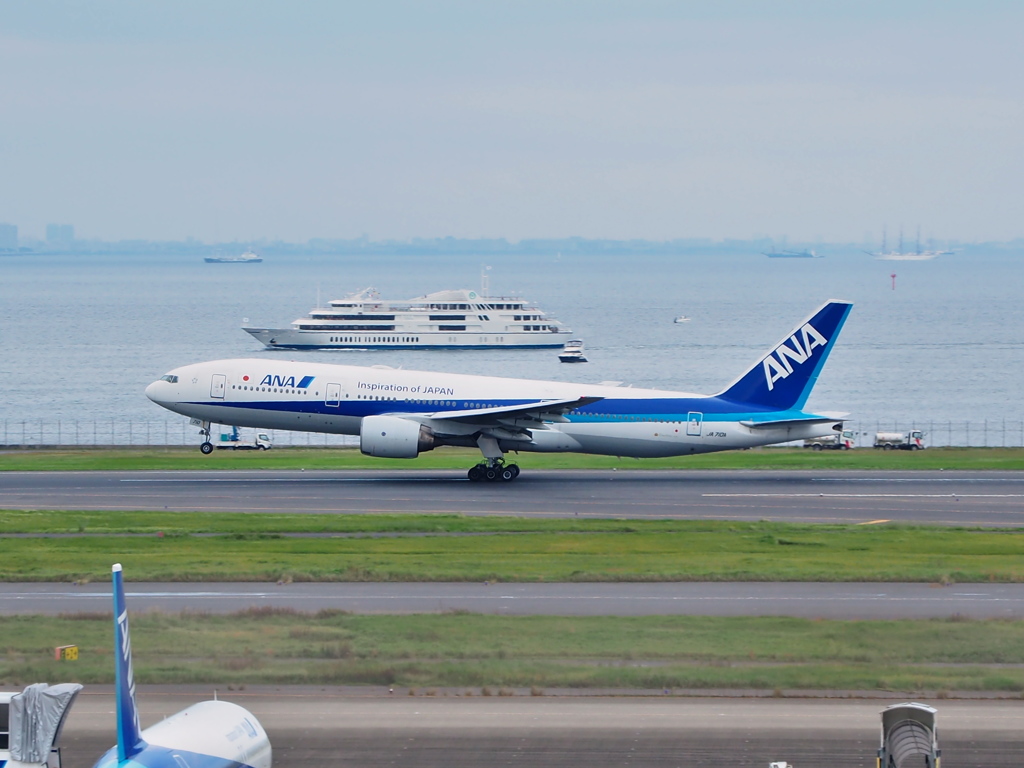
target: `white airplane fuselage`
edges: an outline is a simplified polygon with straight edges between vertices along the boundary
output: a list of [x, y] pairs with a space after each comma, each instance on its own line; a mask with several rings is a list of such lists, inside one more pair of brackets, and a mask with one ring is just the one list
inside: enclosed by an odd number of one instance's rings
[[[379, 414], [408, 415], [429, 427], [444, 420], [446, 412], [496, 408], [521, 403], [587, 397], [604, 398], [561, 422], [548, 423], [541, 429], [523, 419], [510, 419], [510, 426], [532, 429], [532, 440], [499, 439], [504, 451], [573, 452], [641, 457], [661, 457], [751, 447], [832, 433], [830, 427], [818, 423], [754, 429], [741, 423], [750, 413], [712, 413], [714, 398], [689, 393], [568, 383], [322, 364], [288, 363], [249, 359], [194, 364], [170, 372], [180, 378], [177, 384], [157, 380], [146, 389], [147, 396], [167, 408], [195, 419], [244, 427], [359, 435], [363, 417]], [[476, 445], [472, 437], [478, 430], [471, 424], [446, 443]], [[213, 393], [214, 378], [223, 376], [223, 397]], [[294, 387], [309, 375], [314, 380], [304, 388]]]

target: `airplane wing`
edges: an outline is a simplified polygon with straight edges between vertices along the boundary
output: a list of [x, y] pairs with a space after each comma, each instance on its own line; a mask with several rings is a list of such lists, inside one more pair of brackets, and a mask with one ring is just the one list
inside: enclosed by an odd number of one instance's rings
[[424, 414], [431, 419], [483, 425], [498, 425], [508, 421], [522, 419], [540, 421], [563, 421], [566, 413], [581, 407], [600, 401], [604, 397], [581, 397], [573, 399], [537, 401], [518, 405], [450, 411], [441, 411]]

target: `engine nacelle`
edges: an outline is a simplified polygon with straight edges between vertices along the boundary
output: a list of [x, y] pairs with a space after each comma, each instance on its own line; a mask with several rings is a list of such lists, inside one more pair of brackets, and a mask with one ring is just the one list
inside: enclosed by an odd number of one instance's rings
[[431, 450], [436, 446], [433, 433], [429, 428], [414, 421], [392, 416], [369, 416], [362, 419], [360, 430], [360, 451], [367, 455], [384, 458], [416, 458], [419, 453]]

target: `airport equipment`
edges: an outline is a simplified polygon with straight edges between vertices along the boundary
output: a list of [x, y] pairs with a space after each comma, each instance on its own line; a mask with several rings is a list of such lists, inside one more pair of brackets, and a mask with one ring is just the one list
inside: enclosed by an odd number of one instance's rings
[[77, 645], [66, 645], [55, 647], [54, 659], [58, 661], [74, 661], [79, 659], [79, 649]]
[[0, 765], [9, 768], [28, 768], [34, 766], [41, 768], [60, 768], [61, 761], [60, 749], [56, 747], [68, 713], [82, 685], [75, 683], [68, 683], [50, 686], [43, 682], [26, 687], [22, 692], [0, 692]]
[[873, 446], [875, 448], [881, 448], [885, 450], [897, 449], [906, 450], [920, 450], [925, 448], [924, 439], [924, 433], [919, 430], [913, 429], [907, 432], [880, 432], [876, 433]]
[[854, 431], [850, 430], [844, 430], [841, 434], [837, 433], [813, 438], [805, 439], [803, 443], [803, 448], [809, 448], [816, 451], [827, 450], [847, 450], [855, 447], [856, 436]]
[[941, 751], [938, 747], [936, 727], [936, 709], [920, 703], [903, 703], [889, 706], [881, 712], [881, 741], [876, 764], [877, 768], [939, 768]]
[[241, 433], [237, 426], [232, 426], [230, 432], [222, 432], [220, 436], [220, 443], [216, 445], [216, 449], [237, 450], [269, 450], [272, 446], [272, 441], [268, 434], [264, 433], [257, 433], [251, 436], [247, 436]]

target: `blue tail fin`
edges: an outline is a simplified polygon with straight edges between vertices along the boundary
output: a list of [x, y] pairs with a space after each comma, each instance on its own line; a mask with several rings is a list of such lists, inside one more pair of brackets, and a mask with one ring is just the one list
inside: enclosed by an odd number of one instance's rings
[[118, 741], [117, 746], [118, 760], [119, 764], [135, 756], [146, 747], [146, 742], [142, 739], [140, 720], [135, 698], [135, 687], [127, 612], [123, 581], [122, 568], [120, 564], [113, 564], [112, 569], [114, 615], [116, 670], [116, 704]]
[[781, 411], [803, 407], [853, 305], [849, 301], [831, 300], [822, 306], [771, 349], [767, 354], [718, 396], [734, 402]]

